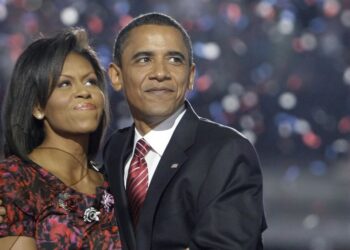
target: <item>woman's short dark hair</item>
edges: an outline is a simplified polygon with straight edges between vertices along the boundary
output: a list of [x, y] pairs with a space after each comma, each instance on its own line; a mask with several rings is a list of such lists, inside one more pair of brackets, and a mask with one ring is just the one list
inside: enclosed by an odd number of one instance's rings
[[[66, 58], [69, 53], [74, 52], [86, 58], [91, 64], [96, 74], [98, 81], [98, 85], [105, 94], [105, 77], [103, 68], [102, 68], [94, 50], [90, 47], [86, 31], [81, 28], [71, 28], [58, 33], [56, 36], [48, 38], [40, 38], [29, 45], [20, 56], [15, 64], [10, 83], [7, 90], [3, 108], [3, 123], [5, 138], [4, 152], [6, 157], [13, 154], [18, 156], [25, 160], [29, 160], [27, 156], [33, 149], [41, 144], [45, 136], [42, 120], [38, 120], [32, 116], [33, 108], [37, 105], [44, 109], [48, 100], [59, 78]], [[89, 158], [94, 157], [97, 152], [109, 118], [107, 99], [102, 119], [96, 131], [90, 135], [88, 154]]]
[[122, 67], [121, 59], [125, 44], [128, 38], [131, 31], [135, 28], [144, 25], [153, 25], [168, 26], [173, 27], [178, 30], [181, 34], [186, 47], [188, 51], [189, 63], [191, 66], [193, 62], [193, 54], [192, 43], [190, 38], [187, 32], [180, 23], [171, 17], [162, 13], [153, 12], [141, 15], [132, 20], [131, 22], [120, 31], [115, 41], [114, 47], [113, 58], [114, 62], [119, 66]]

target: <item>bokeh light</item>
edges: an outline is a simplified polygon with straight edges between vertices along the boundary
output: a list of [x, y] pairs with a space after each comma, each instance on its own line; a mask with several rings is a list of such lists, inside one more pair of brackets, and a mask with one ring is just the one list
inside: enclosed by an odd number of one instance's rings
[[68, 7], [61, 11], [61, 20], [64, 25], [69, 26], [74, 25], [78, 22], [79, 18], [79, 14], [77, 10], [75, 8], [71, 7]]

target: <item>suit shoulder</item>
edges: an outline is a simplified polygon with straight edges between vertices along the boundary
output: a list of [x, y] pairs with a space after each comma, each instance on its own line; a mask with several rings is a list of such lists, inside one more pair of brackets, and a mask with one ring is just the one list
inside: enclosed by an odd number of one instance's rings
[[105, 145], [109, 144], [112, 141], [128, 133], [132, 127], [125, 127], [123, 128], [117, 129], [111, 132], [107, 137]]
[[213, 121], [206, 118], [204, 118], [200, 117], [199, 128], [200, 133], [206, 133], [208, 137], [218, 138], [222, 139], [224, 138], [231, 139], [235, 139], [248, 140], [243, 134], [234, 128]]
[[130, 126], [128, 127], [126, 127], [114, 130], [111, 134], [110, 137], [118, 136], [128, 132], [131, 128]]
[[126, 128], [117, 129], [112, 132], [107, 138], [107, 139], [104, 144], [103, 151], [103, 155], [104, 155], [108, 152], [111, 147], [113, 152], [114, 149], [113, 148], [117, 145], [119, 145], [120, 146], [124, 140], [132, 128], [133, 127], [124, 127]]
[[259, 166], [259, 161], [257, 153], [255, 147], [251, 141], [245, 136], [234, 128], [215, 122], [205, 118], [200, 118], [200, 120], [197, 132], [197, 141], [198, 145], [206, 145], [210, 148], [216, 148], [219, 150], [224, 150], [221, 152], [231, 152], [226, 155], [234, 156], [238, 154], [244, 154], [247, 158], [256, 163], [253, 165]]

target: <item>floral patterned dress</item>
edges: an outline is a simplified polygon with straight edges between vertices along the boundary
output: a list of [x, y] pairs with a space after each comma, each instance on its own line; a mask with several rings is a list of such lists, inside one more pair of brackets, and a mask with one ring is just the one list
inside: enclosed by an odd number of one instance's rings
[[29, 163], [25, 163], [16, 156], [12, 156], [0, 163], [0, 195], [7, 211], [7, 216], [4, 223], [0, 224], [0, 237], [9, 236], [25, 236], [34, 238], [36, 242], [38, 249], [61, 249], [83, 249], [110, 250], [121, 249], [121, 243], [113, 204], [114, 202], [112, 195], [108, 193], [108, 185], [105, 181], [103, 186], [96, 188], [96, 195], [89, 195], [78, 192], [67, 186], [56, 177], [44, 169], [37, 165]]

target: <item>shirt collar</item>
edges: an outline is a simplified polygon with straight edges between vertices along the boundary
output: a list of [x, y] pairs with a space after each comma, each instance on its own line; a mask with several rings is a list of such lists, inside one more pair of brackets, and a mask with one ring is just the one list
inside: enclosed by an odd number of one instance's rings
[[177, 126], [184, 114], [185, 114], [186, 110], [183, 104], [177, 111], [150, 131], [146, 135], [142, 137], [142, 136], [135, 127], [134, 146], [135, 149], [136, 142], [143, 137], [151, 147], [154, 152], [161, 156], [162, 156], [175, 130]]

